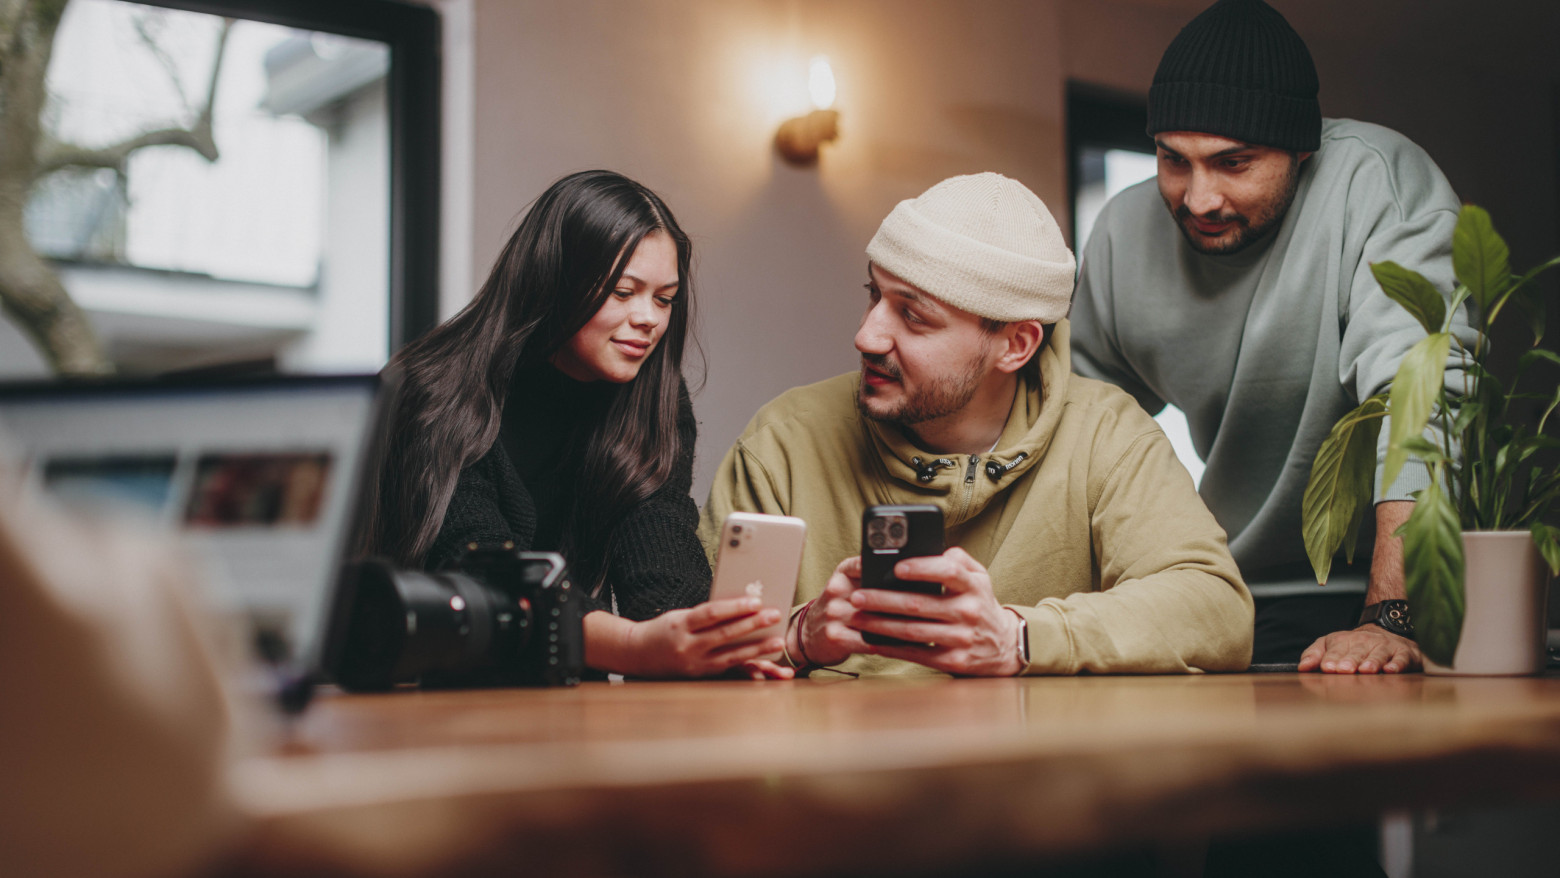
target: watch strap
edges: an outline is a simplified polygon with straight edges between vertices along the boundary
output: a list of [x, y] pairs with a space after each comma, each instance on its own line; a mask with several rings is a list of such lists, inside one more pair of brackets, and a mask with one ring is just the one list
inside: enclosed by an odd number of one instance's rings
[[1022, 666], [1014, 676], [1021, 676], [1027, 673], [1031, 665], [1031, 654], [1028, 633], [1028, 627], [1027, 618], [1010, 607], [1006, 607], [1019, 619], [1019, 625], [1016, 649]]

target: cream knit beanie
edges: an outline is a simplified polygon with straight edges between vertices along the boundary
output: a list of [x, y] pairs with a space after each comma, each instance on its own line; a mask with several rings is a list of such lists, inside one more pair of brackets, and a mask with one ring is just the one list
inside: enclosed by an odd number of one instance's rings
[[1006, 322], [1034, 319], [1050, 325], [1067, 316], [1075, 279], [1075, 260], [1057, 224], [1041, 200], [1018, 181], [990, 172], [950, 178], [932, 187], [917, 198], [901, 201], [883, 222], [865, 250], [871, 262], [943, 302], [983, 317]]

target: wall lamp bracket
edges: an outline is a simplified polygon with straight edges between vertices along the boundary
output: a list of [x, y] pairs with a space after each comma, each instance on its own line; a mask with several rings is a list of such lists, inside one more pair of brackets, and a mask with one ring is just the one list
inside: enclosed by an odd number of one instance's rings
[[781, 124], [775, 136], [775, 147], [783, 159], [790, 164], [801, 167], [815, 165], [818, 160], [822, 144], [836, 140], [838, 136], [838, 111], [830, 109], [817, 109], [805, 115], [790, 119]]

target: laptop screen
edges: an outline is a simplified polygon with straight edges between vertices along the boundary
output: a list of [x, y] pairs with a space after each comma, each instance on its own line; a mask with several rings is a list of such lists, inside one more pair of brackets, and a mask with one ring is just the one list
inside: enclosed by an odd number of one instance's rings
[[150, 521], [179, 535], [207, 563], [213, 603], [248, 620], [267, 657], [297, 667], [316, 667], [328, 607], [357, 506], [363, 468], [376, 422], [377, 376], [291, 376], [273, 378], [179, 383], [43, 384], [0, 386], [0, 441], [22, 457], [27, 480], [67, 505]]

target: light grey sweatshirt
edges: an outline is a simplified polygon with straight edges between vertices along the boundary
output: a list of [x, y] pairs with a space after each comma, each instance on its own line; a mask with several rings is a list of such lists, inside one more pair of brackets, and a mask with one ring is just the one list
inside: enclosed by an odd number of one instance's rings
[[[1201, 255], [1187, 244], [1151, 180], [1125, 190], [1104, 207], [1085, 250], [1071, 313], [1075, 372], [1119, 384], [1153, 414], [1170, 402], [1185, 412], [1196, 451], [1207, 464], [1199, 492], [1229, 536], [1230, 549], [1255, 597], [1317, 591], [1302, 539], [1301, 502], [1316, 451], [1336, 421], [1364, 399], [1389, 387], [1402, 356], [1425, 332], [1407, 312], [1380, 292], [1369, 263], [1390, 260], [1419, 271], [1444, 292], [1452, 288], [1451, 241], [1460, 205], [1448, 181], [1422, 149], [1390, 129], [1350, 120], [1324, 120], [1320, 149], [1303, 164], [1296, 199], [1278, 229], [1262, 241], [1231, 257]], [[1353, 566], [1335, 562], [1328, 591], [1364, 591], [1368, 569], [1374, 518], [1368, 514]], [[1378, 460], [1376, 500], [1404, 499], [1428, 482], [1424, 468], [1410, 461], [1394, 485], [1383, 489]], [[1470, 340], [1464, 314], [1459, 313], [1457, 335]]]

